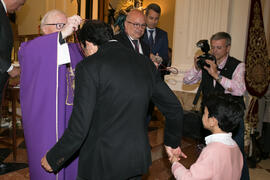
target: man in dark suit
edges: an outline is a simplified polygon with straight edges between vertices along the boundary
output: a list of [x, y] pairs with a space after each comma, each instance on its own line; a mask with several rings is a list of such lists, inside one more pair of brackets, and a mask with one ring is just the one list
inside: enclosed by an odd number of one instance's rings
[[63, 165], [76, 151], [80, 150], [79, 155], [79, 164], [77, 180], [114, 180], [141, 179], [141, 175], [146, 173], [151, 163], [151, 155], [145, 120], [149, 101], [151, 98], [166, 118], [164, 141], [167, 149], [174, 148], [171, 152], [179, 157], [184, 155], [179, 146], [181, 137], [182, 125], [182, 107], [176, 96], [160, 78], [156, 68], [151, 61], [147, 60], [145, 56], [139, 54], [125, 47], [115, 40], [111, 40], [112, 36], [112, 29], [101, 21], [86, 21], [80, 32], [79, 37], [85, 53], [87, 57], [77, 65], [75, 78], [75, 93], [73, 110], [69, 124], [62, 137], [58, 142], [42, 159], [41, 164], [48, 172], [57, 172]]
[[115, 39], [121, 43], [126, 47], [134, 50], [135, 51], [148, 57], [150, 57], [150, 50], [148, 45], [144, 42], [143, 43], [142, 37], [144, 33], [146, 27], [145, 18], [143, 12], [137, 9], [132, 9], [127, 15], [126, 19], [124, 23], [125, 31], [120, 33], [113, 37]]
[[164, 79], [164, 75], [169, 74], [169, 72], [164, 70], [168, 65], [169, 64], [168, 49], [168, 39], [167, 32], [157, 27], [159, 20], [161, 12], [161, 9], [159, 5], [154, 3], [152, 3], [147, 6], [145, 16], [146, 14], [146, 22], [147, 26], [145, 32], [143, 36], [143, 40], [150, 48], [150, 53], [151, 59], [152, 59], [156, 58], [153, 56], [158, 56], [162, 58], [162, 62], [160, 66], [159, 64], [159, 70], [161, 70], [161, 78]]
[[[2, 95], [4, 87], [7, 81], [9, 76], [14, 77], [16, 77], [20, 72], [19, 68], [13, 67], [11, 64], [11, 54], [13, 46], [13, 38], [11, 26], [8, 18], [7, 13], [13, 13], [20, 8], [24, 4], [26, 0], [1, 0], [0, 5], [0, 100], [2, 100]], [[0, 162], [0, 170], [6, 167], [4, 164]]]
[[[124, 23], [125, 31], [120, 33], [113, 37], [121, 43], [126, 47], [135, 51], [136, 52], [144, 55], [147, 56], [149, 61], [152, 60], [156, 67], [158, 67], [158, 63], [154, 60], [156, 60], [155, 56], [151, 55], [150, 57], [150, 49], [148, 45], [143, 41], [142, 37], [145, 31], [146, 26], [145, 17], [142, 11], [141, 11], [137, 9], [132, 9], [127, 15], [126, 19]], [[149, 123], [152, 118], [152, 113], [154, 109], [154, 105], [151, 100], [149, 104], [148, 115], [146, 119], [147, 123]]]

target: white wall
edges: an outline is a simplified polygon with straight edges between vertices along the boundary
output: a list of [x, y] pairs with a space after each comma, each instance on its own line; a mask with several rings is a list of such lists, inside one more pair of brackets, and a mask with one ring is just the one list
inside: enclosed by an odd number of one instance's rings
[[231, 6], [229, 14], [229, 24], [228, 31], [231, 35], [232, 39], [232, 45], [231, 49], [230, 54], [240, 60], [244, 61], [247, 37], [248, 29], [250, 5], [251, 0], [232, 0], [231, 2]]
[[268, 56], [270, 59], [270, 0], [261, 0], [262, 3], [263, 15], [264, 24], [266, 37], [268, 48], [267, 46], [268, 50]]

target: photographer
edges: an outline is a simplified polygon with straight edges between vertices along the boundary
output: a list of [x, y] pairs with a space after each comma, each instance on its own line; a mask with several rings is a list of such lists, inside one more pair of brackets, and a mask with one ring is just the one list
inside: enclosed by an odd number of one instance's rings
[[[244, 105], [243, 95], [246, 89], [244, 80], [245, 64], [233, 57], [229, 56], [231, 45], [231, 37], [228, 33], [224, 32], [219, 32], [211, 36], [210, 43], [211, 48], [209, 53], [215, 57], [216, 61], [214, 60], [204, 59], [200, 57], [194, 57], [194, 67], [189, 71], [185, 75], [183, 80], [184, 84], [194, 84], [201, 80], [201, 88], [203, 97], [201, 107], [201, 109], [204, 108], [204, 103], [207, 96], [214, 93], [225, 94], [237, 100], [239, 103]], [[242, 120], [239, 128], [233, 138], [237, 143], [241, 150], [243, 154], [244, 160], [244, 166], [242, 172], [241, 180], [249, 180], [249, 174], [244, 153], [244, 120]], [[197, 65], [203, 63], [196, 63], [199, 61], [205, 61], [204, 66], [200, 69]]]

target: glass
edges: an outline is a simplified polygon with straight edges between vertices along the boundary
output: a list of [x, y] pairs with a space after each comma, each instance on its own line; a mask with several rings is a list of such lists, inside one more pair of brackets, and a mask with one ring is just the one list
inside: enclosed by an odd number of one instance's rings
[[44, 24], [47, 25], [55, 25], [56, 27], [56, 29], [61, 30], [65, 25], [65, 23], [52, 23], [50, 24]]
[[131, 24], [136, 28], [141, 28], [145, 29], [146, 28], [146, 24], [133, 23], [129, 21], [126, 21]]

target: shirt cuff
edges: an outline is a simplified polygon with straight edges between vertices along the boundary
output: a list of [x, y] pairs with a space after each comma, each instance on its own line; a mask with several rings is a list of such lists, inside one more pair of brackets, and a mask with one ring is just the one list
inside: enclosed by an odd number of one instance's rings
[[7, 71], [8, 72], [12, 71], [14, 67], [12, 64]]

